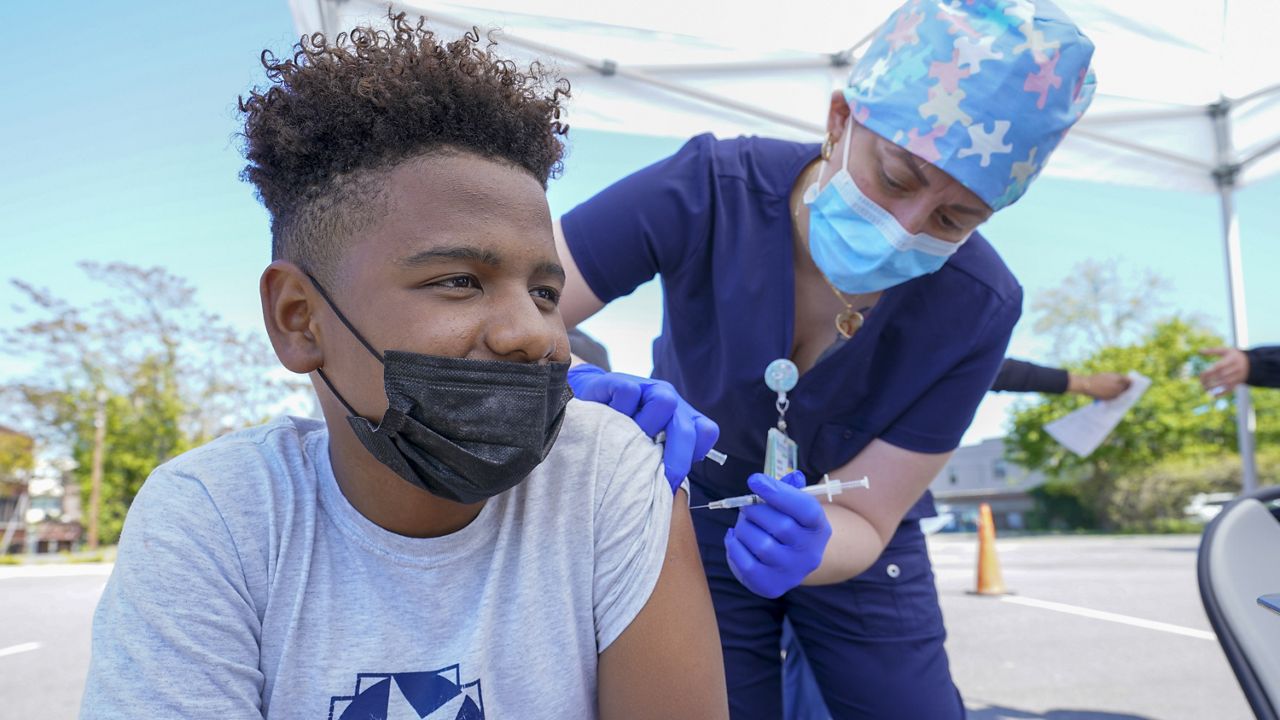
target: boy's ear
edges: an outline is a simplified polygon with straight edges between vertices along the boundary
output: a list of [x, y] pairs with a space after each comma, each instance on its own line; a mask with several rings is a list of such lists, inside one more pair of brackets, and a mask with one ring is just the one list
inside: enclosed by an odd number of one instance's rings
[[295, 373], [308, 374], [323, 366], [323, 353], [317, 338], [316, 295], [306, 274], [293, 263], [277, 259], [264, 270], [260, 280], [260, 295], [265, 326], [277, 357], [286, 368]]

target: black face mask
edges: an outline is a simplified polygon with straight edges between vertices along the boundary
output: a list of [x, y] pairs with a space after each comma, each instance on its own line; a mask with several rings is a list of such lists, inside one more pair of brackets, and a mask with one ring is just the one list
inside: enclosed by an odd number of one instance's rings
[[358, 414], [337, 390], [321, 368], [318, 372], [323, 381], [349, 412], [348, 422], [364, 446], [374, 457], [410, 483], [440, 497], [460, 503], [475, 503], [502, 493], [522, 481], [550, 452], [563, 422], [565, 407], [573, 395], [567, 383], [568, 363], [537, 364], [441, 357], [393, 350], [380, 354], [363, 338], [314, 278], [309, 278], [337, 316], [368, 351], [383, 364], [388, 408], [378, 426]]

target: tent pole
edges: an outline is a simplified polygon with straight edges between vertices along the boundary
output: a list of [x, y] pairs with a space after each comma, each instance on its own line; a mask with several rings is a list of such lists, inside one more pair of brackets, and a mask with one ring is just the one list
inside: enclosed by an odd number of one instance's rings
[[[1213, 123], [1218, 162], [1218, 167], [1214, 172], [1214, 178], [1219, 191], [1227, 272], [1229, 309], [1231, 320], [1233, 346], [1242, 349], [1248, 345], [1248, 338], [1238, 220], [1234, 200], [1235, 184], [1240, 167], [1233, 157], [1229, 115], [1232, 105], [1225, 99], [1209, 107], [1209, 115]], [[1242, 383], [1235, 388], [1239, 452], [1241, 457], [1243, 492], [1249, 493], [1256, 489], [1258, 484], [1254, 444], [1256, 421], [1247, 384]]]

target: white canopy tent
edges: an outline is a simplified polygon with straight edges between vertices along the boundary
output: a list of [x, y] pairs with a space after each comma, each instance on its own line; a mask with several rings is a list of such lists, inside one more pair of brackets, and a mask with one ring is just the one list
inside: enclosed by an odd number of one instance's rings
[[[811, 141], [820, 137], [830, 91], [842, 85], [853, 61], [876, 28], [903, 0], [857, 0], [853, 2], [802, 0], [756, 5], [703, 0], [595, 1], [489, 0], [482, 5], [406, 0], [393, 5], [446, 29], [499, 28], [504, 53], [516, 59], [555, 62], [574, 87], [568, 122], [575, 127], [682, 138], [709, 131], [724, 136], [755, 134]], [[1094, 42], [1099, 91], [1090, 111], [1053, 156], [1045, 175], [1144, 187], [1216, 193], [1220, 196], [1233, 340], [1237, 348], [1248, 345], [1239, 239], [1234, 204], [1234, 190], [1280, 172], [1280, 64], [1268, 62], [1280, 13], [1276, 0], [1125, 0], [1058, 0], [1059, 5]], [[299, 31], [331, 33], [386, 16], [386, 3], [378, 0], [288, 0]], [[1253, 442], [1254, 419], [1247, 388], [1241, 385], [1236, 394], [1245, 490], [1256, 488]]]

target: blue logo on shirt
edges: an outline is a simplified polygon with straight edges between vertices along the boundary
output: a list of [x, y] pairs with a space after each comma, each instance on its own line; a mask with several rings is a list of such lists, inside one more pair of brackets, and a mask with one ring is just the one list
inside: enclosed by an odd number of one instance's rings
[[354, 693], [349, 696], [336, 696], [331, 698], [329, 720], [484, 720], [484, 712], [479, 679], [462, 685], [459, 664], [435, 671], [403, 673], [358, 673]]

